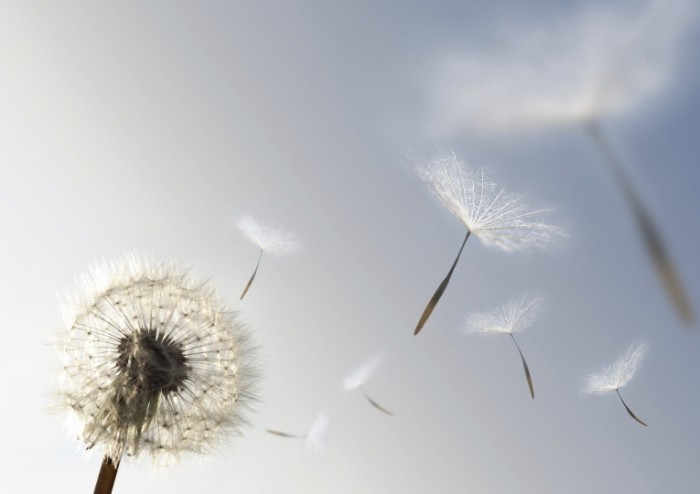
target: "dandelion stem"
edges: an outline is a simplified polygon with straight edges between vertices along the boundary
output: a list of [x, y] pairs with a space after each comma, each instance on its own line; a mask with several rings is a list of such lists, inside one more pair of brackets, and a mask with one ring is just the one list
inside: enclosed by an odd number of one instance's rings
[[513, 334], [514, 333], [509, 333], [520, 355], [522, 362], [526, 378], [529, 388], [532, 399], [535, 399], [534, 387], [533, 383], [528, 366], [521, 350]]
[[623, 399], [619, 391], [619, 389], [615, 390], [618, 396], [625, 408], [629, 415], [636, 421], [642, 425], [646, 427], [648, 425], [647, 424], [637, 417], [631, 410], [627, 405]]
[[120, 462], [119, 460], [115, 461], [109, 456], [105, 455], [101, 467], [94, 490], [94, 494], [111, 494], [112, 492], [116, 477]]
[[248, 291], [254, 280], [258, 270], [261, 260], [263, 252], [263, 248], [260, 251], [258, 260], [254, 271], [251, 276], [242, 293], [239, 300], [242, 300]]
[[365, 397], [371, 405], [380, 411], [388, 415], [393, 416], [393, 412], [392, 412], [381, 405], [371, 398], [367, 393], [364, 388], [364, 387], [361, 386], [360, 388], [363, 393]]
[[448, 284], [466, 243], [471, 233], [468, 229], [467, 233], [456, 257], [446, 277], [441, 283], [426, 306], [420, 319], [413, 334], [416, 335], [421, 331], [447, 287]]
[[649, 255], [664, 286], [672, 302], [687, 325], [692, 325], [694, 321], [693, 309], [685, 292], [683, 285], [671, 260], [661, 235], [634, 186], [619, 157], [615, 154], [598, 121], [590, 118], [584, 125], [585, 130], [600, 151], [613, 174], [629, 205], [637, 227], [640, 232]]

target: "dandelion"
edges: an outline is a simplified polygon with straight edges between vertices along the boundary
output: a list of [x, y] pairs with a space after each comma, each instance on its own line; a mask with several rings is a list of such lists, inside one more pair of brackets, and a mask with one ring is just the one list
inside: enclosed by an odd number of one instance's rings
[[469, 334], [509, 334], [519, 353], [532, 399], [535, 398], [533, 383], [529, 369], [520, 347], [515, 338], [514, 333], [521, 331], [531, 326], [543, 306], [543, 298], [530, 298], [526, 295], [518, 299], [512, 300], [498, 307], [492, 311], [472, 314], [467, 320], [465, 332]]
[[520, 196], [513, 194], [491, 182], [486, 171], [482, 169], [477, 171], [467, 169], [457, 157], [455, 152], [435, 158], [418, 169], [418, 173], [434, 193], [453, 215], [463, 223], [467, 232], [456, 257], [447, 275], [439, 286], [425, 308], [414, 333], [418, 335], [446, 289], [464, 247], [471, 234], [482, 240], [485, 244], [494, 246], [509, 252], [521, 251], [549, 246], [562, 234], [559, 229], [538, 219], [546, 210], [530, 210]]
[[632, 112], [663, 92], [672, 79], [684, 35], [697, 23], [699, 8], [693, 0], [647, 0], [629, 10], [618, 5], [588, 6], [573, 15], [553, 21], [548, 19], [546, 26], [510, 25], [505, 48], [491, 52], [487, 49], [446, 60], [434, 92], [442, 99], [437, 102], [438, 120], [449, 127], [475, 127], [488, 131], [567, 124], [580, 126], [602, 157], [601, 163], [608, 168], [630, 210], [634, 222], [653, 266], [670, 300], [686, 324], [691, 325], [694, 320], [693, 309], [661, 234], [633, 180], [630, 172], [614, 152], [600, 123], [603, 118]]
[[260, 251], [256, 266], [239, 299], [243, 299], [253, 282], [257, 273], [263, 253], [263, 251], [275, 256], [284, 255], [298, 250], [300, 246], [294, 235], [260, 224], [250, 217], [245, 217], [237, 222], [236, 226], [248, 239], [259, 247]]
[[304, 439], [307, 453], [315, 459], [318, 460], [325, 446], [328, 424], [329, 426], [329, 418], [324, 412], [320, 412], [312, 424], [308, 432], [304, 434], [294, 434], [272, 429], [265, 429], [270, 434], [291, 439]]
[[254, 351], [246, 331], [235, 315], [218, 300], [213, 289], [176, 264], [143, 261], [133, 254], [111, 262], [99, 264], [81, 280], [81, 288], [69, 296], [64, 308], [67, 331], [63, 345], [62, 399], [79, 428], [77, 434], [89, 450], [98, 444], [105, 452], [95, 493], [110, 493], [123, 455], [137, 456], [146, 450], [156, 463], [167, 463], [180, 458], [183, 453], [210, 453], [227, 435], [239, 433], [246, 423], [244, 412], [250, 405], [254, 388]]
[[648, 351], [648, 346], [644, 343], [639, 343], [631, 345], [626, 353], [621, 356], [610, 366], [605, 368], [599, 373], [590, 375], [587, 381], [585, 389], [586, 392], [595, 394], [615, 391], [629, 415], [636, 421], [642, 425], [647, 427], [647, 424], [637, 417], [631, 410], [623, 399], [619, 390], [627, 384], [635, 374], [640, 363], [644, 358]]
[[364, 384], [370, 379], [381, 363], [382, 357], [379, 355], [375, 355], [365, 362], [351, 374], [344, 379], [344, 387], [346, 391], [360, 388], [366, 400], [374, 407], [378, 410], [388, 415], [394, 415], [391, 411], [381, 405], [369, 396], [364, 387]]

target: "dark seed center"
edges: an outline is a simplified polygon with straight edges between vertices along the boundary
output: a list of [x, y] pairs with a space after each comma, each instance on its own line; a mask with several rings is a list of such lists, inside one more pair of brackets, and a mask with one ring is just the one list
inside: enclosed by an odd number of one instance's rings
[[154, 329], [141, 329], [131, 335], [122, 337], [117, 348], [118, 355], [116, 365], [119, 372], [127, 376], [128, 383], [141, 393], [151, 396], [161, 393], [166, 395], [182, 388], [188, 376], [189, 370], [186, 357], [183, 352], [182, 345], [161, 334], [157, 334]]

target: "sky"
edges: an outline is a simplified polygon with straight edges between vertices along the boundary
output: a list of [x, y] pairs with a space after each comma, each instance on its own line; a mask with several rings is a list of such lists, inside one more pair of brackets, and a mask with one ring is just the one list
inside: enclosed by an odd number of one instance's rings
[[[690, 1], [493, 2], [388, 0], [335, 3], [307, 1], [239, 2], [0, 2], [0, 261], [5, 355], [0, 361], [1, 492], [76, 492], [92, 491], [101, 459], [67, 434], [57, 392], [61, 363], [56, 341], [64, 333], [60, 298], [95, 261], [134, 251], [157, 259], [178, 260], [215, 285], [221, 298], [245, 320], [258, 346], [262, 375], [250, 428], [210, 458], [192, 457], [167, 470], [151, 466], [148, 457], [124, 460], [113, 492], [190, 492], [195, 489], [255, 493], [459, 492], [522, 493], [694, 492], [700, 489], [700, 431], [697, 426], [700, 327], [684, 324], [658, 280], [625, 199], [583, 123], [595, 119], [619, 157], [662, 234], [696, 314], [700, 311], [699, 185], [700, 73], [695, 59], [700, 36], [699, 10]], [[420, 335], [412, 335], [420, 314], [454, 258], [466, 231], [419, 179], [408, 156], [431, 158], [451, 149], [472, 167], [487, 167], [494, 181], [523, 196], [568, 234], [559, 246], [545, 251], [506, 253], [474, 239], [468, 242], [445, 294]], [[533, 325], [517, 336], [538, 393], [531, 400], [517, 352], [506, 337], [463, 334], [467, 318], [528, 292], [547, 300]], [[610, 364], [634, 342], [647, 342], [648, 355], [622, 393], [630, 408], [650, 426], [642, 427], [628, 416], [614, 394], [584, 395], [586, 377]], [[244, 215], [297, 235], [302, 248], [292, 256], [264, 257], [255, 281], [244, 300], [237, 300], [257, 261], [258, 250], [234, 226]], [[395, 414], [390, 417], [369, 405], [358, 389], [345, 391], [344, 380], [375, 354], [383, 358], [363, 387], [372, 398]], [[321, 449], [309, 451], [303, 441], [272, 436], [266, 428], [304, 435], [321, 413], [329, 421]]]

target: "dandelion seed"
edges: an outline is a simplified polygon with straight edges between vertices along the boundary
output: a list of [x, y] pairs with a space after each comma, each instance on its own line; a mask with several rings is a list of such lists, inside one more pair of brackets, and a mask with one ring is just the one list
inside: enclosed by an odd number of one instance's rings
[[348, 391], [359, 388], [362, 392], [365, 398], [373, 407], [386, 414], [391, 416], [393, 413], [370, 397], [363, 386], [372, 376], [380, 365], [382, 358], [380, 355], [375, 355], [368, 360], [359, 367], [351, 374], [345, 378], [344, 383], [345, 390]]
[[631, 345], [626, 353], [621, 356], [610, 366], [605, 368], [599, 373], [590, 375], [587, 381], [585, 389], [586, 392], [595, 394], [615, 391], [629, 415], [636, 421], [642, 425], [647, 427], [647, 424], [637, 417], [631, 410], [623, 399], [619, 390], [627, 384], [635, 374], [640, 363], [644, 358], [648, 351], [648, 346], [644, 343], [639, 343]]
[[454, 152], [435, 158], [418, 169], [419, 175], [450, 212], [463, 223], [467, 231], [465, 238], [447, 275], [438, 287], [425, 309], [413, 334], [418, 334], [424, 326], [447, 287], [465, 245], [472, 233], [486, 244], [511, 252], [547, 247], [563, 234], [559, 229], [537, 218], [548, 210], [530, 210], [520, 196], [513, 194], [491, 182], [486, 171], [482, 169], [477, 171], [467, 169], [460, 161]]
[[63, 345], [64, 368], [61, 394], [65, 405], [79, 426], [78, 435], [88, 448], [100, 446], [105, 454], [95, 492], [110, 493], [123, 455], [137, 456], [145, 450], [156, 463], [168, 463], [179, 459], [183, 453], [210, 453], [229, 435], [238, 434], [246, 423], [243, 412], [250, 407], [255, 384], [254, 351], [246, 331], [236, 317], [219, 301], [211, 287], [198, 281], [187, 271], [175, 264], [142, 261], [135, 254], [107, 263], [99, 264], [83, 278], [81, 289], [70, 296], [64, 308], [67, 331]]
[[307, 435], [308, 434], [294, 434], [281, 431], [272, 429], [266, 429], [266, 432], [280, 437], [296, 439], [306, 439]]
[[325, 413], [321, 412], [316, 418], [310, 429], [306, 439], [306, 451], [317, 461], [319, 460], [322, 453], [326, 446], [327, 432], [329, 424], [329, 418]]
[[496, 52], [485, 50], [446, 61], [434, 93], [440, 95], [438, 120], [449, 127], [467, 127], [493, 131], [573, 123], [580, 126], [602, 156], [633, 216], [633, 220], [657, 275], [674, 307], [687, 325], [694, 324], [693, 308], [659, 230], [642, 196], [635, 187], [633, 177], [613, 151], [599, 122], [604, 117], [632, 112], [663, 91], [672, 79], [683, 39], [690, 28], [698, 24], [698, 3], [691, 0], [645, 0], [631, 10], [618, 5], [588, 6], [571, 16], [548, 22], [545, 30], [541, 25], [510, 25], [507, 47]]
[[531, 326], [543, 306], [543, 298], [530, 298], [524, 296], [519, 299], [512, 300], [498, 307], [492, 311], [472, 314], [467, 321], [465, 330], [466, 334], [509, 334], [519, 353], [532, 399], [535, 399], [534, 387], [529, 368], [521, 350], [515, 338], [514, 333], [521, 331]]
[[244, 298], [251, 286], [256, 275], [264, 252], [277, 256], [283, 255], [297, 251], [300, 247], [300, 245], [294, 236], [276, 229], [266, 226], [260, 224], [250, 217], [245, 217], [236, 223], [236, 227], [252, 242], [257, 245], [260, 249], [258, 260], [255, 268], [240, 297], [240, 300]]
[[548, 18], [541, 22], [511, 22], [502, 31], [502, 43], [491, 42], [474, 50], [445, 56], [436, 72], [434, 102], [436, 125], [451, 131], [464, 129], [497, 131], [585, 121], [589, 119], [631, 113], [643, 107], [669, 85], [678, 66], [680, 49], [687, 33], [696, 26], [700, 9], [694, 0], [643, 0], [635, 3], [617, 3], [586, 4], [557, 18]]
[[306, 434], [299, 434], [289, 433], [273, 429], [266, 429], [267, 433], [280, 437], [291, 439], [301, 439], [305, 440], [306, 450], [308, 454], [318, 461], [325, 446], [327, 431], [329, 420], [328, 416], [324, 412], [320, 412]]
[[583, 124], [587, 134], [601, 153], [628, 204], [636, 226], [641, 236], [648, 254], [657, 274], [673, 304], [683, 320], [688, 325], [692, 325], [694, 321], [693, 309], [677, 271], [671, 259], [662, 236], [651, 216], [642, 198], [637, 191], [627, 169], [615, 153], [598, 121], [591, 119]]

